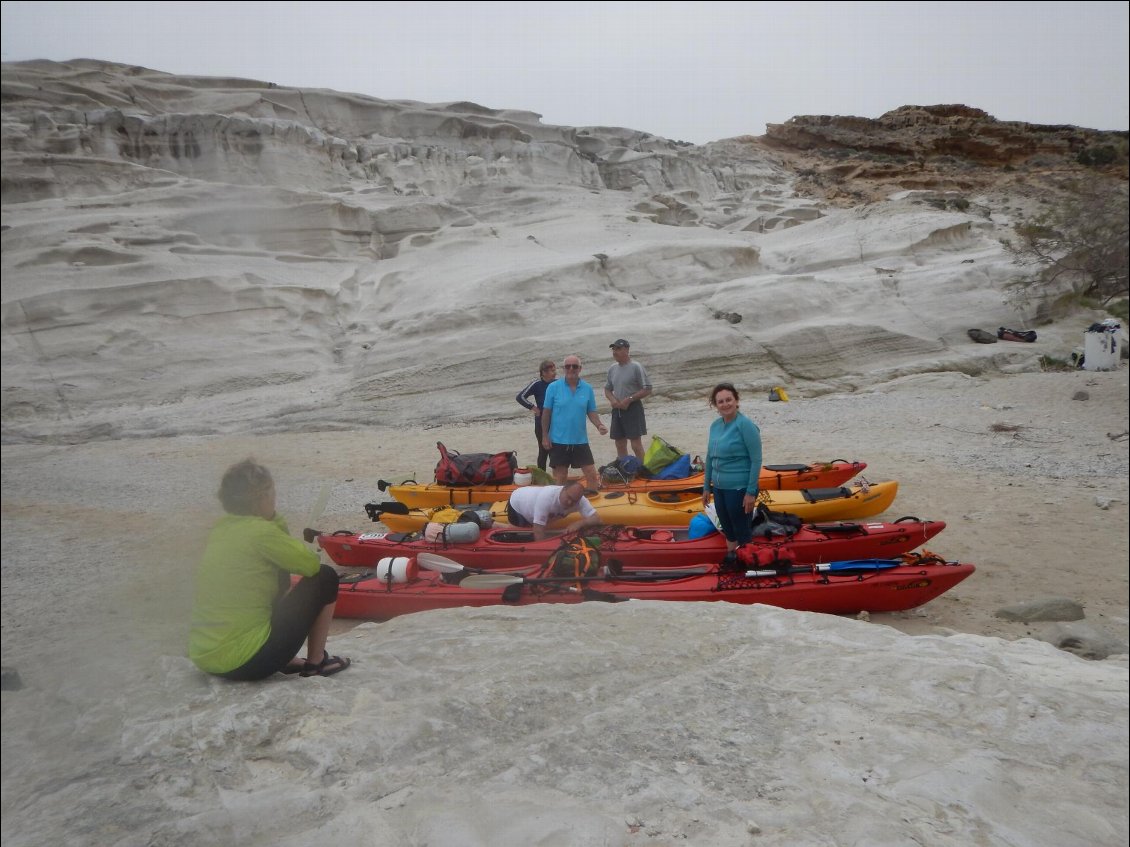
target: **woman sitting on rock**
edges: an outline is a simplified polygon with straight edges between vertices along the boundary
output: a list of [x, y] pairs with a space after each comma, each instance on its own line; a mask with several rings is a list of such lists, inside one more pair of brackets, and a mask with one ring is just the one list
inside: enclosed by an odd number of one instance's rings
[[[325, 648], [338, 590], [338, 575], [333, 568], [320, 564], [318, 555], [290, 535], [284, 519], [276, 514], [276, 494], [269, 470], [249, 459], [227, 469], [218, 495], [227, 514], [213, 527], [198, 572], [189, 643], [189, 658], [203, 671], [235, 681], [261, 680], [276, 672], [324, 677], [348, 668], [350, 659], [330, 655]], [[295, 658], [305, 640], [308, 646], [305, 661]], [[304, 577], [291, 588], [291, 574]]]

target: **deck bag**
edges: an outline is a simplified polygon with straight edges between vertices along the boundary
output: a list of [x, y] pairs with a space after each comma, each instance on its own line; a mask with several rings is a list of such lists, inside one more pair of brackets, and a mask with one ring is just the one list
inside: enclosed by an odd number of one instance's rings
[[756, 545], [747, 544], [739, 547], [735, 551], [738, 564], [741, 570], [757, 570], [774, 569], [781, 573], [785, 571], [796, 563], [795, 554], [787, 547]]
[[657, 475], [670, 464], [682, 455], [684, 452], [674, 447], [658, 436], [653, 436], [650, 444], [645, 454], [643, 462], [644, 468], [653, 476]]
[[473, 507], [460, 509], [461, 513], [458, 522], [463, 523], [473, 523], [481, 529], [490, 529], [494, 523], [494, 518], [492, 513], [489, 508]]
[[600, 553], [588, 539], [578, 538], [565, 541], [550, 555], [542, 572], [547, 576], [570, 578], [589, 577], [597, 574], [600, 567]]
[[655, 479], [664, 480], [682, 479], [691, 476], [691, 457], [687, 454], [682, 454], [655, 475]]
[[472, 522], [460, 522], [446, 523], [430, 522], [425, 526], [424, 535], [425, 539], [434, 543], [444, 544], [467, 543], [473, 543], [479, 540], [481, 531], [478, 525]]
[[449, 505], [444, 505], [428, 510], [427, 515], [428, 521], [439, 523], [453, 523], [459, 520], [463, 513], [461, 510]]
[[450, 451], [440, 442], [436, 442], [441, 457], [435, 468], [435, 477], [437, 482], [447, 485], [465, 485], [510, 484], [518, 467], [516, 453], [512, 451], [491, 454], [485, 453], [461, 454], [456, 451]]
[[599, 469], [602, 481], [612, 484], [627, 484], [634, 480], [642, 469], [642, 464], [636, 456], [632, 455], [620, 457]]
[[688, 530], [688, 539], [695, 539], [708, 536], [718, 532], [718, 530], [707, 515], [703, 513], [697, 513], [691, 519]]
[[763, 503], [759, 503], [751, 515], [751, 521], [752, 533], [754, 537], [788, 537], [794, 535], [801, 527], [803, 523], [802, 519], [789, 513], [771, 511]]

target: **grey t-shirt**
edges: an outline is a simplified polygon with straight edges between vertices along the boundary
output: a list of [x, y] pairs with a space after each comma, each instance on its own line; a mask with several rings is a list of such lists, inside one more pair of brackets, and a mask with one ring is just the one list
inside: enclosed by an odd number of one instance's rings
[[624, 399], [643, 389], [652, 387], [645, 369], [640, 363], [633, 360], [622, 365], [618, 362], [613, 364], [609, 367], [605, 389], [611, 390], [616, 399]]

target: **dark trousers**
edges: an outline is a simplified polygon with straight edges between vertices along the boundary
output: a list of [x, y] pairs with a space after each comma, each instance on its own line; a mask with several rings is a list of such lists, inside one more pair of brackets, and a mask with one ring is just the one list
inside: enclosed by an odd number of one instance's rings
[[[272, 615], [270, 632], [267, 640], [255, 655], [240, 667], [218, 676], [233, 680], [246, 681], [261, 680], [284, 668], [301, 648], [314, 621], [325, 606], [336, 601], [339, 581], [338, 573], [329, 565], [322, 565], [317, 575], [304, 578], [288, 590], [291, 575], [280, 571], [280, 589], [286, 591], [276, 600]], [[311, 657], [318, 661], [322, 657]]]
[[534, 419], [534, 429], [538, 447], [538, 452], [537, 467], [542, 470], [546, 470], [549, 451], [544, 447], [543, 442], [541, 420], [540, 416]]

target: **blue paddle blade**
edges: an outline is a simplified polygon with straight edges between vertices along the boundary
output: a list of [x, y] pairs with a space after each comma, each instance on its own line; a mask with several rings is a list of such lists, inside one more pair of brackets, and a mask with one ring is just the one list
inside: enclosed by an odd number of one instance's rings
[[862, 559], [858, 560], [847, 560], [828, 563], [815, 566], [818, 571], [863, 570], [877, 570], [897, 567], [904, 563], [898, 559]]

